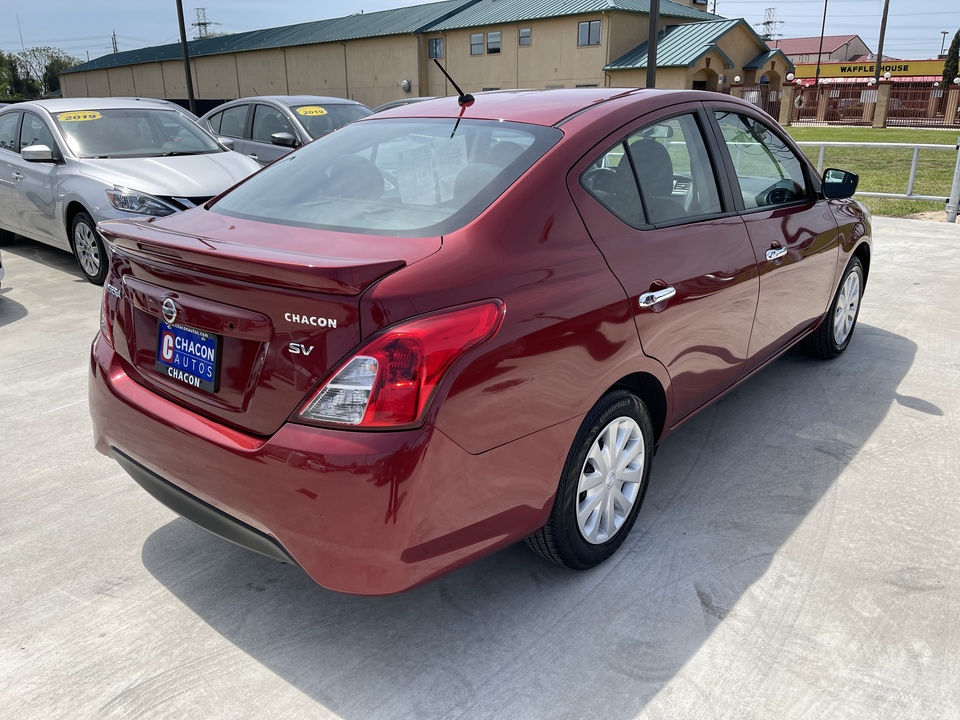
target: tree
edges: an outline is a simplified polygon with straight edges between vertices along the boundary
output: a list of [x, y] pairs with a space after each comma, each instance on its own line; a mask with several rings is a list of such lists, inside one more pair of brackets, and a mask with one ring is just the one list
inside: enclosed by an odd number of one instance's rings
[[80, 61], [57, 48], [46, 47], [33, 47], [16, 54], [15, 58], [21, 75], [31, 83], [32, 94], [39, 95], [45, 95], [60, 88], [58, 73], [77, 65]]
[[951, 43], [945, 59], [944, 70], [942, 81], [942, 85], [945, 89], [952, 84], [954, 79], [960, 75], [960, 30], [958, 30]]

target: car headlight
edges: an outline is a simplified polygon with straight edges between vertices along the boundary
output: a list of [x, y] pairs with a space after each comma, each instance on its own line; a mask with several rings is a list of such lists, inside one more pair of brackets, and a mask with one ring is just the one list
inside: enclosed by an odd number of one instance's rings
[[164, 216], [176, 213], [179, 209], [156, 197], [148, 194], [125, 188], [115, 188], [105, 191], [112, 206], [120, 211], [156, 216]]

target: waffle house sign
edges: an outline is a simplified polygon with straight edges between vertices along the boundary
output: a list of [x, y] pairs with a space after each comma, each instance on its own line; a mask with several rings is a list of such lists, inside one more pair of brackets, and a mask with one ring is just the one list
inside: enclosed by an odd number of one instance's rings
[[[880, 67], [881, 76], [888, 72], [894, 77], [915, 78], [922, 78], [934, 76], [942, 76], [944, 68], [944, 60], [893, 60], [882, 63]], [[875, 62], [844, 62], [820, 63], [820, 78], [869, 78], [875, 75]], [[798, 79], [816, 78], [817, 63], [796, 64], [795, 75]]]

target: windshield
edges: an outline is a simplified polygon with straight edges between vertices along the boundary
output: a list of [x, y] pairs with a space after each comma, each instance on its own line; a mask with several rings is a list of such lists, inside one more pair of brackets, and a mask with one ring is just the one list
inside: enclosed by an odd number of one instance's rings
[[562, 133], [554, 128], [498, 121], [402, 118], [365, 121], [352, 124], [278, 160], [217, 201], [210, 210], [228, 216], [281, 224], [367, 234], [405, 236], [434, 236], [452, 232], [475, 218], [560, 139]]
[[112, 158], [135, 157], [152, 157], [220, 152], [224, 151], [214, 139], [193, 122], [176, 111], [159, 108], [80, 110], [55, 114], [54, 118], [74, 153], [80, 157]]
[[292, 109], [309, 134], [311, 139], [320, 137], [349, 123], [371, 114], [371, 110], [362, 105], [348, 105], [344, 104], [324, 105], [313, 105], [292, 106]]

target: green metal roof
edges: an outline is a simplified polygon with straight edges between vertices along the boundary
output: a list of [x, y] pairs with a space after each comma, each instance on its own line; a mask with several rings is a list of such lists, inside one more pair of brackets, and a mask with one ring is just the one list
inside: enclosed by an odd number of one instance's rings
[[[458, 11], [474, 4], [478, 0], [444, 0], [444, 1], [370, 13], [358, 13], [343, 17], [188, 41], [189, 57], [195, 57], [332, 42], [362, 38], [422, 32], [436, 23], [445, 20]], [[63, 74], [152, 62], [182, 59], [182, 50], [179, 42], [105, 55], [67, 70]]]
[[[649, 14], [650, 4], [649, 0], [482, 0], [475, 4], [432, 26], [429, 31], [439, 31], [468, 28], [608, 11], [614, 11]], [[715, 15], [669, 0], [661, 0], [660, 14], [664, 17], [706, 20], [717, 19]]]
[[[734, 64], [716, 45], [718, 40], [734, 28], [741, 25], [750, 31], [765, 49], [766, 44], [756, 35], [743, 19], [730, 19], [686, 24], [666, 27], [658, 37], [656, 67], [690, 67], [711, 50], [721, 54], [730, 69]], [[604, 70], [640, 69], [647, 66], [648, 43], [646, 41], [641, 44], [605, 67]]]
[[748, 63], [744, 65], [744, 69], [760, 69], [768, 62], [773, 59], [778, 57], [783, 61], [786, 68], [790, 71], [794, 70], [794, 65], [786, 55], [779, 49], [773, 49], [760, 54]]

